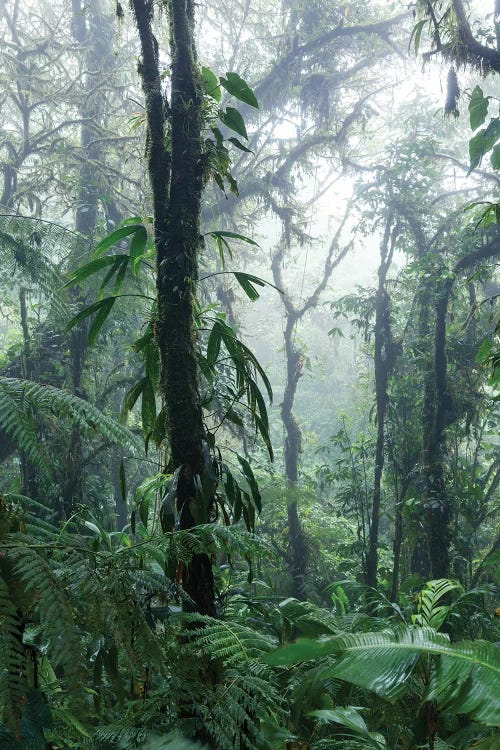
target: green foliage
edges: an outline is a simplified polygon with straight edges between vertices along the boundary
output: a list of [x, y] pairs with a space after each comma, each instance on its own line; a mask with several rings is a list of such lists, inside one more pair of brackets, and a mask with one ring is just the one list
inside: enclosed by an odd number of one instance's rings
[[431, 668], [430, 677], [423, 700], [435, 700], [446, 713], [468, 713], [474, 718], [486, 724], [495, 726], [500, 724], [500, 713], [495, 698], [500, 688], [500, 657], [498, 648], [486, 641], [450, 643], [448, 637], [430, 628], [415, 628], [401, 627], [389, 632], [361, 633], [336, 636], [317, 641], [300, 640], [293, 644], [283, 647], [265, 659], [266, 663], [283, 666], [334, 655], [336, 660], [324, 670], [328, 676], [350, 682], [392, 701], [400, 699], [411, 688], [410, 676], [415, 670], [422, 655], [438, 657]]
[[68, 392], [45, 385], [18, 379], [0, 377], [0, 427], [39, 470], [50, 477], [51, 463], [48, 453], [49, 446], [39, 439], [37, 424], [39, 419], [60, 430], [60, 423], [67, 419], [70, 426], [75, 426], [84, 433], [93, 432], [99, 435], [108, 442], [128, 448], [135, 451], [141, 451], [140, 441], [127, 429], [88, 402]]
[[[86, 242], [80, 236], [54, 223], [37, 219], [10, 214], [2, 214], [0, 218], [0, 266], [5, 279], [11, 284], [13, 279], [17, 278], [20, 285], [27, 284], [32, 285], [42, 292], [47, 301], [49, 310], [61, 321], [67, 321], [69, 314], [68, 300], [61, 291], [62, 279], [58, 266], [58, 261], [76, 255], [83, 254], [86, 248]], [[54, 257], [54, 247], [60, 254], [60, 258]]]

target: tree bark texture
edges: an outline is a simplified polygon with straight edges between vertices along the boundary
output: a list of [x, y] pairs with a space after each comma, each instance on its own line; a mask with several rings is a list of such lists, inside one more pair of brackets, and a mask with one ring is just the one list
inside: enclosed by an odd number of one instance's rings
[[391, 233], [394, 215], [392, 211], [387, 219], [380, 251], [380, 263], [378, 271], [378, 287], [376, 297], [374, 362], [377, 426], [374, 479], [368, 548], [366, 559], [365, 581], [368, 586], [376, 589], [377, 583], [378, 553], [378, 543], [382, 492], [381, 487], [385, 453], [385, 425], [388, 400], [388, 381], [396, 360], [395, 353], [396, 349], [392, 336], [390, 305], [390, 299], [386, 289], [387, 274], [391, 263], [398, 230], [396, 226]]
[[[195, 476], [203, 474], [203, 445], [205, 434], [198, 384], [198, 371], [194, 343], [195, 339], [193, 301], [198, 275], [198, 252], [200, 241], [200, 212], [203, 183], [201, 150], [202, 100], [194, 38], [194, 4], [189, 0], [169, 0], [168, 7], [170, 30], [171, 74], [171, 101], [169, 105], [162, 91], [159, 70], [158, 45], [151, 28], [152, 6], [143, 0], [132, 0], [142, 51], [140, 70], [145, 97], [148, 129], [148, 167], [153, 197], [155, 242], [157, 255], [157, 313], [156, 332], [161, 361], [161, 395], [166, 411], [166, 427], [170, 450], [170, 469], [178, 472], [176, 504], [182, 530], [208, 521], [212, 498], [203, 498], [204, 508], [196, 498]], [[195, 610], [203, 614], [216, 615], [212, 565], [207, 555], [195, 555], [183, 571], [183, 587], [191, 599]], [[167, 131], [170, 135], [171, 151], [166, 146]]]

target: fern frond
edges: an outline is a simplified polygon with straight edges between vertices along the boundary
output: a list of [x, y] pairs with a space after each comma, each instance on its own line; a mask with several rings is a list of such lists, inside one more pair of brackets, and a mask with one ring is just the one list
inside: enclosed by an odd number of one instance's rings
[[142, 442], [125, 427], [86, 401], [72, 394], [54, 387], [20, 379], [0, 377], [0, 427], [11, 439], [45, 475], [50, 474], [50, 462], [46, 448], [38, 437], [35, 421], [35, 417], [59, 424], [60, 420], [67, 419], [75, 426], [86, 432], [94, 431], [107, 441], [138, 452], [142, 451]]
[[269, 750], [269, 741], [263, 732], [262, 725], [267, 724], [278, 728], [284, 720], [285, 715], [283, 702], [274, 685], [251, 674], [243, 674], [239, 671], [230, 669], [224, 675], [223, 684], [218, 684], [208, 697], [207, 705], [200, 705], [200, 715], [204, 725], [211, 736], [214, 746], [221, 750], [232, 750], [236, 747], [248, 750]]
[[10, 280], [20, 270], [24, 284], [27, 281], [40, 290], [48, 300], [55, 314], [64, 322], [71, 316], [66, 296], [62, 291], [63, 279], [53, 259], [83, 254], [88, 244], [83, 238], [65, 228], [53, 223], [34, 218], [8, 214], [0, 215], [0, 265]]
[[27, 688], [25, 676], [25, 653], [22, 644], [22, 632], [15, 605], [11, 598], [6, 581], [0, 575], [0, 714], [10, 725], [14, 724], [13, 729], [17, 729], [15, 718], [19, 716], [19, 708]]
[[[234, 666], [238, 664], [245, 664], [252, 660], [256, 659], [269, 652], [276, 646], [276, 640], [254, 629], [233, 621], [215, 620], [209, 617], [197, 616], [193, 619], [193, 615], [179, 615], [192, 626], [183, 632], [188, 636], [190, 645], [212, 659], [221, 660], [224, 664]], [[202, 628], [196, 627], [196, 623], [203, 624]]]
[[14, 571], [23, 583], [26, 591], [31, 592], [33, 599], [32, 608], [38, 615], [44, 636], [47, 640], [49, 657], [54, 665], [64, 667], [67, 678], [71, 676], [75, 685], [79, 682], [81, 665], [83, 661], [81, 640], [78, 634], [75, 603], [70, 595], [64, 579], [55, 572], [43, 554], [33, 547], [37, 541], [18, 535], [18, 543], [9, 544], [5, 549], [9, 558], [15, 562]]

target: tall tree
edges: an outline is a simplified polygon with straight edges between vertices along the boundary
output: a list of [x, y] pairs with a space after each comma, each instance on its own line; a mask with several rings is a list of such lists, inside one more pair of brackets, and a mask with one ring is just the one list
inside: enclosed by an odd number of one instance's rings
[[[142, 56], [140, 70], [145, 98], [148, 138], [148, 167], [153, 199], [157, 281], [157, 307], [156, 335], [161, 359], [161, 397], [166, 407], [166, 423], [170, 452], [170, 469], [177, 477], [176, 506], [181, 528], [186, 529], [207, 521], [213, 498], [196, 492], [195, 479], [208, 470], [204, 463], [205, 432], [198, 382], [197, 362], [194, 346], [195, 333], [193, 303], [198, 277], [198, 253], [200, 245], [200, 217], [203, 182], [203, 162], [201, 150], [202, 110], [203, 97], [194, 36], [194, 2], [190, 0], [170, 0], [165, 4], [169, 19], [171, 67], [171, 100], [167, 101], [161, 85], [158, 44], [152, 29], [153, 14], [152, 5], [144, 0], [131, 0], [140, 40]], [[214, 582], [211, 562], [206, 554], [196, 554], [183, 571], [183, 586], [198, 612], [215, 616]]]

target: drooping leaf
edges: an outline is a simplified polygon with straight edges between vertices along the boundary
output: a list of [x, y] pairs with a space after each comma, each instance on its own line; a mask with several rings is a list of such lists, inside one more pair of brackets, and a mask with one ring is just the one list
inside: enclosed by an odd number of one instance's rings
[[244, 235], [239, 234], [234, 232], [226, 231], [213, 231], [208, 233], [207, 235], [215, 238], [228, 239], [236, 239], [257, 247], [260, 247], [258, 243], [250, 238]]
[[127, 494], [126, 477], [124, 463], [121, 459], [119, 471], [120, 489], [123, 504], [127, 505], [126, 504], [127, 500]]
[[88, 335], [88, 340], [89, 346], [93, 346], [102, 327], [110, 313], [117, 298], [113, 296], [112, 297], [108, 297], [101, 301], [102, 303], [90, 327]]
[[150, 378], [146, 377], [142, 391], [141, 411], [143, 432], [146, 438], [154, 432], [156, 421], [156, 402], [154, 390]]
[[107, 280], [116, 272], [123, 261], [128, 261], [128, 256], [121, 254], [119, 255], [105, 256], [91, 261], [72, 272], [64, 287], [70, 287], [80, 283], [84, 280], [100, 271], [108, 266], [112, 266], [108, 275]]
[[201, 71], [201, 79], [204, 93], [214, 99], [215, 101], [220, 102], [221, 98], [221, 92], [218, 79], [211, 69], [205, 66], [202, 66]]
[[230, 142], [237, 148], [242, 151], [248, 153], [254, 153], [251, 149], [247, 148], [240, 140], [234, 137], [231, 137], [227, 140]]
[[220, 84], [234, 97], [255, 108], [259, 108], [258, 102], [253, 91], [243, 79], [236, 72], [230, 72], [226, 73], [226, 79], [220, 78]]
[[421, 655], [425, 654], [435, 657], [427, 698], [438, 702], [448, 713], [467, 713], [486, 724], [495, 726], [500, 724], [500, 704], [496, 698], [500, 693], [500, 649], [492, 643], [483, 641], [451, 643], [447, 637], [431, 628], [418, 628], [402, 627], [392, 631], [346, 634], [320, 640], [310, 640], [302, 639], [281, 648], [263, 659], [266, 663], [274, 665], [290, 665], [298, 662], [321, 659], [326, 656], [336, 656], [335, 660], [327, 665], [323, 671], [324, 675], [343, 680], [372, 691], [391, 701], [398, 699], [409, 690], [410, 677]]
[[484, 96], [483, 92], [480, 86], [476, 85], [472, 92], [468, 107], [470, 118], [470, 126], [472, 130], [475, 130], [483, 124], [487, 116], [489, 104], [489, 98]]
[[492, 151], [490, 159], [490, 162], [494, 170], [500, 171], [500, 144], [496, 144], [498, 145], [495, 145]]
[[134, 234], [131, 241], [130, 246], [130, 258], [136, 258], [143, 254], [144, 254], [148, 237], [146, 229], [143, 225], [140, 225], [136, 232]]
[[469, 142], [470, 171], [479, 166], [483, 158], [495, 145], [500, 137], [500, 118], [492, 118], [487, 127], [479, 131]]
[[387, 747], [384, 737], [377, 733], [369, 731], [364, 719], [357, 709], [352, 706], [311, 711], [308, 715], [324, 723], [336, 723], [341, 725], [363, 738], [365, 747], [375, 748], [377, 750], [383, 750]]
[[71, 319], [65, 329], [66, 333], [82, 321], [96, 313], [96, 317], [93, 322], [89, 331], [88, 341], [91, 346], [94, 344], [98, 334], [113, 306], [117, 298], [112, 296], [102, 299], [86, 308]]
[[221, 111], [220, 118], [224, 125], [248, 140], [248, 135], [244, 121], [239, 111], [231, 107], [227, 107], [225, 111]]
[[237, 453], [237, 457], [249, 486], [255, 506], [259, 513], [262, 511], [262, 500], [253, 471], [247, 459]]
[[93, 258], [96, 259], [100, 257], [111, 247], [118, 243], [122, 239], [144, 228], [142, 224], [135, 223], [120, 227], [109, 234], [99, 242], [94, 251]]

